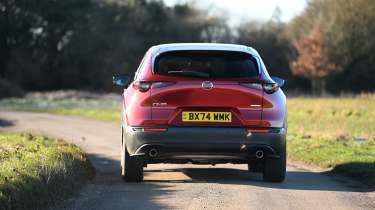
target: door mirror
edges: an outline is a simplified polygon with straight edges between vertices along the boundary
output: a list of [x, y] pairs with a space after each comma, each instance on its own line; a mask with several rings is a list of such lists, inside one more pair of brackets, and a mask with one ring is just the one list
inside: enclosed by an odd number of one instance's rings
[[130, 77], [124, 74], [117, 74], [113, 76], [113, 83], [114, 85], [126, 88], [128, 87], [130, 81]]
[[285, 80], [281, 78], [277, 77], [271, 77], [274, 82], [278, 84], [279, 87], [283, 87], [285, 84]]

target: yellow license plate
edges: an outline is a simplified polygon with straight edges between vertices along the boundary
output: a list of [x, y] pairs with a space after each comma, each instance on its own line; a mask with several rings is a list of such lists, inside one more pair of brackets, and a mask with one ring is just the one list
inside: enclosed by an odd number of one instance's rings
[[231, 112], [182, 112], [182, 121], [185, 122], [232, 122], [232, 116]]

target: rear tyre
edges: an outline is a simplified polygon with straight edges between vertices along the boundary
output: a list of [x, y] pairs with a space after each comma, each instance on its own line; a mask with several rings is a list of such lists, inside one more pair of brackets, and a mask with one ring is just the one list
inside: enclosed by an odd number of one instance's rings
[[269, 182], [282, 182], [285, 180], [286, 174], [286, 149], [284, 148], [280, 155], [280, 158], [276, 158], [266, 159], [265, 162], [263, 170], [263, 180]]
[[125, 143], [124, 142], [121, 151], [121, 174], [124, 181], [129, 182], [142, 182], [143, 180], [144, 173], [143, 168], [143, 162], [142, 158], [137, 156], [133, 157], [128, 153]]

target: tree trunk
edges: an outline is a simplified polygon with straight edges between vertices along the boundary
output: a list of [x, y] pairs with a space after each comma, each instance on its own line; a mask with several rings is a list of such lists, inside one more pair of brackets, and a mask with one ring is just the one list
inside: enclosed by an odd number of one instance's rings
[[326, 94], [326, 78], [315, 78], [311, 80], [312, 94], [315, 96], [321, 96]]
[[8, 11], [10, 6], [9, 6], [8, 2], [5, 2], [5, 11], [2, 15], [0, 23], [0, 77], [4, 77], [6, 76], [6, 72], [8, 65], [10, 54], [11, 47], [8, 41], [9, 38], [10, 40], [10, 26], [9, 13]]
[[5, 47], [0, 47], [1, 52], [0, 53], [0, 77], [1, 77], [5, 78], [9, 60], [9, 49]]
[[320, 88], [319, 86], [320, 90], [320, 95], [324, 95], [323, 96], [327, 94], [326, 89], [326, 78], [321, 78], [320, 81]]

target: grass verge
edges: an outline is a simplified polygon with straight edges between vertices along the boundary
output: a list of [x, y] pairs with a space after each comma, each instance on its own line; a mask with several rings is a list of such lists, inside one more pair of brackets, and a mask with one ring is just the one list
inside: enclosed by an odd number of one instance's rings
[[45, 97], [29, 97], [27, 98], [12, 98], [4, 99], [0, 100], [0, 106], [1, 110], [23, 111], [36, 112], [42, 112], [65, 115], [78, 116], [86, 117], [98, 120], [109, 121], [120, 121], [120, 102], [113, 100], [82, 99], [52, 99]]
[[359, 142], [349, 140], [341, 142], [336, 140], [320, 138], [308, 139], [301, 137], [288, 137], [288, 158], [294, 160], [302, 161], [309, 164], [317, 165], [324, 168], [332, 168], [332, 173], [339, 173], [348, 176], [364, 183], [370, 186], [375, 186], [375, 141]]
[[375, 95], [368, 95], [354, 98], [294, 98], [288, 100], [288, 110], [289, 114], [288, 119], [289, 124], [288, 135], [288, 158], [294, 160], [316, 165], [327, 168], [332, 168], [332, 173], [339, 173], [353, 178], [371, 186], [375, 186], [375, 108]]
[[40, 136], [35, 136], [28, 134], [22, 134], [0, 133], [0, 209], [39, 209], [43, 207], [56, 205], [63, 200], [74, 194], [75, 190], [83, 184], [94, 172], [86, 156], [78, 147], [66, 143], [60, 140], [50, 139]]

